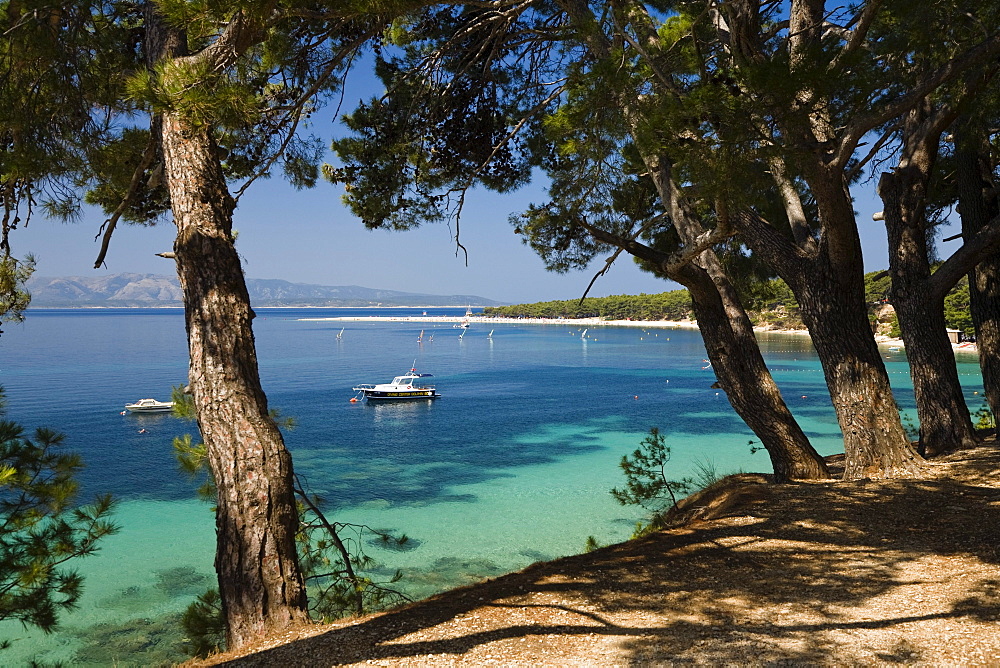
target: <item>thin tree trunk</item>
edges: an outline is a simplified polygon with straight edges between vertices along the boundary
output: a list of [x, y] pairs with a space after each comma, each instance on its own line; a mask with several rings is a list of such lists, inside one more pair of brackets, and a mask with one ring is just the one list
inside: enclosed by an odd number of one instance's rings
[[[178, 275], [183, 293], [190, 359], [189, 382], [199, 426], [218, 493], [216, 517], [217, 547], [215, 564], [227, 630], [227, 648], [236, 649], [270, 633], [307, 621], [307, 602], [294, 539], [298, 523], [291, 458], [274, 421], [268, 415], [266, 399], [260, 383], [251, 320], [253, 316], [240, 261], [232, 239], [233, 200], [227, 186], [210, 126], [190, 124], [173, 111], [163, 113], [160, 131], [165, 176], [177, 231], [174, 248]], [[150, 52], [154, 62], [184, 54], [184, 37], [166, 27], [152, 11], [147, 12]]]
[[[979, 360], [987, 402], [994, 416], [1000, 416], [1000, 257], [992, 257], [983, 261], [968, 274], [969, 282], [971, 314], [975, 329]], [[956, 127], [957, 178], [963, 236], [967, 240], [971, 239], [992, 219], [1000, 214], [1000, 199], [989, 176], [993, 170], [993, 165], [983, 138], [967, 120]]]
[[969, 275], [970, 304], [973, 323], [975, 328], [978, 353], [985, 395], [991, 411], [995, 419], [1000, 420], [1000, 258], [991, 258], [980, 263]]
[[944, 290], [933, 282], [928, 254], [925, 207], [927, 190], [938, 148], [939, 129], [924, 122], [928, 115], [926, 109], [914, 109], [907, 118], [904, 131], [904, 150], [897, 169], [882, 174], [878, 190], [884, 205], [884, 220], [888, 235], [889, 263], [892, 302], [898, 318], [911, 373], [920, 425], [919, 452], [926, 456], [934, 456], [950, 450], [975, 445], [974, 432], [959, 380], [954, 354], [947, 335], [944, 314]]

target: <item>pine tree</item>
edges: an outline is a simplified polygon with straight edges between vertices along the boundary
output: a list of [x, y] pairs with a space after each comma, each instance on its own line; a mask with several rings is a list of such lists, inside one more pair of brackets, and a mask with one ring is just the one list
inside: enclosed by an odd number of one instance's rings
[[[67, 562], [96, 553], [100, 539], [117, 532], [118, 528], [109, 518], [115, 504], [109, 495], [98, 496], [91, 505], [75, 506], [78, 489], [77, 475], [82, 467], [80, 456], [62, 451], [64, 435], [39, 427], [30, 438], [20, 425], [10, 420], [0, 420], [0, 620], [15, 619], [27, 626], [34, 626], [48, 633], [57, 628], [59, 612], [75, 608], [82, 592], [83, 578], [69, 567]], [[0, 641], [0, 648], [9, 646], [9, 641]], [[0, 412], [2, 412], [2, 388], [0, 388]]]

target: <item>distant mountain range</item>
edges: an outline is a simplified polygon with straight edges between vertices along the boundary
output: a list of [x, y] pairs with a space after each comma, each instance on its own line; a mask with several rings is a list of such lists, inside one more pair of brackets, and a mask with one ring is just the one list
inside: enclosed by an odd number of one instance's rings
[[[32, 277], [26, 285], [32, 296], [31, 307], [153, 307], [182, 305], [182, 295], [176, 277], [145, 274], [121, 273], [101, 276], [79, 277]], [[354, 286], [326, 286], [296, 283], [275, 279], [246, 279], [252, 305], [262, 307], [301, 306], [331, 307], [406, 306], [499, 306], [500, 302], [473, 295], [429, 295]]]

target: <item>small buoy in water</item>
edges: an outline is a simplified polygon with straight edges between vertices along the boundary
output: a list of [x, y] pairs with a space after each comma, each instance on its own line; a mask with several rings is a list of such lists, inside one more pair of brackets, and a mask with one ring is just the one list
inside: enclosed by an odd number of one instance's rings
[[800, 398], [805, 399], [807, 398], [807, 395], [801, 395], [803, 396]]
[[639, 398], [638, 395], [634, 395], [633, 399], [634, 398], [636, 401]]
[[121, 411], [120, 415], [126, 415], [126, 412], [128, 411]]
[[351, 403], [354, 403], [358, 401], [359, 400], [355, 397], [352, 397], [350, 400]]
[[974, 395], [978, 395], [978, 391], [974, 391]]

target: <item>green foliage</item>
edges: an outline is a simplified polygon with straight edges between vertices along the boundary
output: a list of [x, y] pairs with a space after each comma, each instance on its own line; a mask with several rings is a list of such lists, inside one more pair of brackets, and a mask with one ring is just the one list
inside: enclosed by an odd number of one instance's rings
[[[686, 289], [651, 295], [621, 296], [542, 302], [499, 307], [486, 307], [484, 315], [519, 318], [578, 318], [597, 317], [609, 320], [625, 319], [642, 320], [686, 320], [692, 317], [690, 297]], [[743, 291], [744, 303], [756, 324], [767, 323], [790, 329], [803, 328], [797, 301], [788, 286], [780, 279], [758, 282]], [[945, 300], [945, 318], [947, 327], [960, 330], [969, 338], [976, 334], [971, 318], [967, 277], [963, 278], [949, 293]], [[866, 299], [874, 319], [876, 309], [887, 303], [890, 278], [884, 270], [865, 274]], [[898, 320], [894, 314], [883, 321], [888, 325], [889, 337], [900, 338]]]
[[690, 296], [685, 289], [651, 295], [642, 294], [637, 296], [624, 295], [580, 300], [553, 301], [500, 307], [488, 307], [484, 309], [484, 315], [502, 317], [525, 318], [583, 318], [594, 317], [610, 320], [662, 320], [677, 321], [689, 319], [692, 315]]
[[692, 488], [699, 490], [704, 489], [718, 482], [721, 478], [717, 465], [713, 461], [703, 458], [699, 458], [694, 461], [695, 475], [692, 482]]
[[894, 313], [889, 320], [890, 327], [889, 336], [892, 338], [901, 338], [902, 334], [899, 323], [898, 317]]
[[974, 424], [976, 430], [996, 430], [996, 420], [988, 404], [985, 400], [981, 406], [972, 416], [976, 419], [975, 426]]
[[[801, 318], [799, 305], [788, 285], [780, 279], [748, 281], [748, 271], [733, 272], [729, 274], [738, 279], [741, 297], [751, 319], [755, 325], [770, 325], [785, 329], [803, 329], [804, 325]], [[732, 256], [727, 256], [726, 263], [732, 265]]]
[[774, 279], [768, 281], [757, 283], [752, 291], [743, 294], [745, 307], [750, 310], [757, 311], [773, 310], [781, 308], [787, 311], [797, 311], [799, 306], [791, 290], [782, 279]]
[[225, 621], [221, 605], [221, 598], [217, 589], [210, 589], [201, 595], [186, 609], [181, 618], [181, 624], [187, 636], [184, 649], [192, 656], [205, 657], [214, 652], [225, 650]]
[[[301, 569], [306, 582], [310, 610], [316, 618], [330, 620], [352, 614], [361, 614], [386, 609], [411, 599], [389, 586], [399, 581], [403, 575], [398, 570], [387, 579], [379, 579], [375, 574], [382, 570], [379, 562], [365, 552], [365, 544], [388, 550], [414, 549], [417, 543], [405, 534], [396, 536], [392, 531], [374, 529], [368, 526], [330, 521], [322, 511], [323, 500], [307, 492], [297, 478], [293, 489], [298, 498], [299, 524], [296, 539]], [[198, 657], [224, 648], [225, 623], [217, 590], [210, 590], [198, 598], [184, 613], [182, 623], [188, 638], [187, 650]], [[173, 446], [181, 470], [189, 476], [203, 479], [197, 494], [203, 501], [214, 502], [217, 498], [217, 489], [210, 471], [206, 446], [188, 434], [174, 439]], [[194, 399], [179, 386], [173, 388], [174, 415], [194, 419]], [[295, 418], [282, 416], [277, 409], [271, 409], [268, 414], [279, 428], [290, 429], [295, 427]]]
[[23, 320], [23, 312], [27, 308], [31, 298], [24, 285], [33, 273], [35, 268], [34, 256], [28, 255], [21, 261], [8, 254], [0, 255], [0, 323], [8, 321], [19, 322]]
[[584, 549], [584, 553], [589, 553], [606, 546], [606, 545], [600, 543], [593, 535], [587, 537]]
[[39, 207], [51, 215], [71, 215], [78, 210], [78, 198], [73, 189], [76, 175], [85, 167], [87, 149], [105, 132], [103, 106], [121, 78], [123, 56], [130, 51], [120, 25], [107, 19], [120, 9], [109, 3], [48, 3], [36, 0], [0, 3], [0, 69], [3, 73], [3, 84], [0, 88], [0, 221], [0, 255], [10, 254], [10, 233], [27, 222]]
[[637, 449], [630, 455], [623, 456], [619, 465], [626, 478], [625, 488], [613, 488], [610, 493], [621, 505], [638, 505], [658, 513], [675, 506], [677, 502], [676, 494], [688, 492], [693, 487], [694, 479], [669, 480], [666, 475], [666, 466], [670, 459], [671, 451], [659, 429], [654, 426]]
[[[106, 211], [113, 211], [126, 199], [135, 172], [141, 162], [150, 140], [149, 129], [126, 128], [117, 136], [91, 148], [88, 165], [98, 180], [84, 196], [85, 203], [102, 206]], [[151, 165], [143, 175], [148, 186], [133, 194], [129, 205], [122, 213], [122, 221], [140, 224], [154, 224], [169, 208], [169, 195], [161, 171], [163, 166]]]
[[975, 328], [971, 317], [969, 286], [967, 277], [963, 277], [946, 296], [944, 302], [944, 313], [947, 328], [960, 330], [967, 337], [975, 337]]
[[903, 428], [907, 436], [910, 441], [915, 441], [919, 439], [919, 427], [916, 423], [912, 414], [900, 410], [900, 417]]
[[352, 614], [362, 614], [386, 609], [411, 599], [389, 586], [401, 580], [403, 574], [397, 570], [387, 580], [377, 579], [374, 574], [380, 570], [380, 564], [365, 551], [365, 544], [385, 549], [406, 550], [415, 546], [406, 534], [396, 536], [390, 531], [374, 529], [365, 525], [331, 522], [320, 509], [323, 503], [319, 497], [307, 494], [300, 484], [295, 488], [300, 500], [300, 527], [297, 537], [301, 564], [307, 584], [311, 612], [317, 617], [329, 620]]
[[96, 553], [100, 539], [117, 532], [118, 527], [109, 520], [114, 504], [109, 495], [100, 496], [89, 506], [74, 506], [79, 488], [75, 478], [83, 465], [78, 455], [59, 452], [65, 437], [48, 429], [38, 428], [30, 439], [20, 425], [10, 421], [0, 420], [0, 620], [13, 619], [50, 633], [57, 627], [59, 611], [75, 608], [82, 590], [82, 577], [65, 567], [68, 561]]
[[891, 278], [886, 270], [869, 272], [864, 275], [865, 300], [867, 304], [872, 305], [887, 303], [890, 295], [891, 287]]

